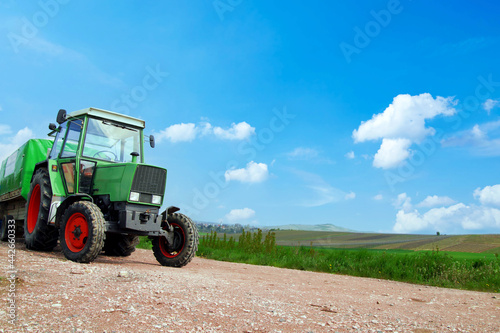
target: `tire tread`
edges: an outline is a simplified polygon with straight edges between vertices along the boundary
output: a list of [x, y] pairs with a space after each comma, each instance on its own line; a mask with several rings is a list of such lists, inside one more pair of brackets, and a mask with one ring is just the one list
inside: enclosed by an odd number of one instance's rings
[[164, 256], [160, 248], [160, 237], [154, 237], [152, 241], [153, 247], [153, 252], [158, 262], [163, 266], [178, 267], [182, 267], [188, 264], [194, 257], [198, 249], [199, 237], [197, 228], [193, 221], [185, 215], [178, 213], [175, 213], [168, 215], [167, 220], [170, 222], [175, 222], [184, 228], [185, 238], [186, 236], [184, 247], [180, 255], [173, 258], [169, 258]]
[[136, 250], [136, 246], [139, 242], [139, 237], [134, 235], [118, 234], [111, 233], [107, 234], [105, 243], [103, 249], [106, 255], [111, 256], [120, 256], [124, 257], [129, 256]]
[[[57, 245], [59, 230], [54, 226], [47, 224], [52, 197], [52, 190], [49, 175], [47, 169], [41, 168], [36, 171], [30, 186], [30, 191], [26, 205], [24, 225], [24, 231], [26, 247], [28, 249], [43, 251], [52, 251]], [[33, 189], [36, 184], [40, 185], [41, 199], [39, 214], [35, 228], [31, 234], [28, 231], [27, 222], [29, 203]]]

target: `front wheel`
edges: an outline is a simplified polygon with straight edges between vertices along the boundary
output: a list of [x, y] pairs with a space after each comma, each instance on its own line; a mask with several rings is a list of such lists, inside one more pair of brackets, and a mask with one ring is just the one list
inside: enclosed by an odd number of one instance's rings
[[154, 237], [152, 240], [153, 251], [156, 258], [159, 263], [164, 266], [177, 267], [182, 267], [189, 263], [195, 255], [198, 248], [198, 231], [193, 221], [183, 214], [175, 213], [168, 215], [167, 219], [174, 232], [173, 242], [170, 244], [164, 236]]
[[72, 204], [67, 208], [62, 218], [60, 229], [60, 242], [62, 251], [67, 259], [77, 262], [88, 263], [96, 259], [103, 248], [105, 239], [105, 220], [98, 206], [88, 201], [80, 201]]

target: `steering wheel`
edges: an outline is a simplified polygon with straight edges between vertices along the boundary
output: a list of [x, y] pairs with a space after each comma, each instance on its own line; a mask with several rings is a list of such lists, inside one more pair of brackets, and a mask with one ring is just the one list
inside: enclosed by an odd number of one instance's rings
[[[96, 156], [102, 153], [104, 157], [100, 157], [103, 159], [111, 160], [112, 161], [116, 161], [117, 159], [117, 155], [111, 151], [102, 150], [97, 152], [92, 156], [98, 158], [100, 158]], [[105, 154], [109, 154], [112, 155], [113, 158], [110, 158], [110, 156], [106, 156]]]

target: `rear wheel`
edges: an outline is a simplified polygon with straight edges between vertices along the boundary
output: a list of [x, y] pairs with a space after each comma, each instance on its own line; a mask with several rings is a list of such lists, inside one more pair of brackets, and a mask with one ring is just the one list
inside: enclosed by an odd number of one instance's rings
[[60, 242], [62, 251], [67, 259], [77, 262], [86, 263], [93, 261], [103, 249], [105, 238], [105, 220], [98, 206], [88, 201], [80, 201], [72, 204], [67, 208], [62, 218], [60, 229]]
[[189, 263], [195, 255], [198, 248], [198, 231], [193, 221], [183, 214], [175, 213], [168, 215], [167, 219], [174, 232], [173, 242], [170, 244], [164, 236], [154, 237], [152, 241], [154, 255], [159, 263], [164, 266], [181, 267]]
[[13, 217], [9, 215], [4, 215], [2, 221], [2, 223], [0, 229], [0, 240], [5, 242], [6, 241], [8, 240], [8, 222], [9, 220], [13, 220]]
[[105, 254], [109, 256], [123, 256], [123, 257], [131, 255], [135, 250], [136, 246], [139, 242], [139, 236], [110, 233], [108, 233], [105, 240], [104, 249]]
[[58, 229], [54, 226], [48, 224], [49, 211], [52, 197], [52, 192], [49, 175], [47, 169], [38, 169], [35, 174], [31, 183], [30, 191], [27, 199], [26, 210], [24, 225], [24, 231], [26, 246], [29, 249], [45, 251], [51, 251], [57, 245], [58, 233]]

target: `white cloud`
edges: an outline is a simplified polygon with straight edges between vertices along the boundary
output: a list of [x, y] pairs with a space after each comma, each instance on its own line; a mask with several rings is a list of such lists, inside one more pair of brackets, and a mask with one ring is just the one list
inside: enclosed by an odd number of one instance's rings
[[440, 115], [447, 116], [455, 115], [456, 111], [453, 106], [457, 103], [452, 96], [446, 98], [438, 96], [434, 98], [428, 93], [412, 96], [406, 94], [402, 94], [395, 97], [390, 105], [381, 113], [373, 115], [371, 119], [361, 123], [358, 129], [353, 131], [352, 136], [356, 143], [372, 140], [376, 140], [383, 139], [382, 144], [374, 160], [374, 166], [382, 168], [392, 168], [397, 166], [403, 161], [410, 156], [409, 147], [414, 143], [419, 143], [426, 137], [435, 134], [435, 129], [431, 127], [426, 127], [425, 121]]
[[225, 177], [226, 181], [239, 181], [245, 183], [256, 183], [265, 181], [268, 177], [269, 173], [268, 172], [268, 166], [263, 163], [255, 163], [254, 161], [250, 161], [245, 168], [227, 170], [225, 173]]
[[251, 218], [255, 215], [255, 211], [249, 208], [245, 208], [241, 209], [234, 209], [229, 212], [225, 217], [227, 221], [232, 222], [234, 222], [244, 220]]
[[158, 135], [158, 139], [159, 143], [164, 137], [174, 143], [177, 142], [188, 142], [192, 141], [196, 138], [198, 130], [194, 123], [180, 123], [182, 124], [177, 124], [169, 126]]
[[452, 97], [445, 98], [439, 96], [435, 99], [428, 93], [418, 95], [412, 96], [406, 94], [402, 94], [395, 97], [390, 105], [381, 113], [373, 115], [372, 119], [361, 123], [358, 129], [353, 131], [353, 137], [356, 142], [363, 142], [369, 140], [374, 140], [384, 138], [407, 138], [417, 143], [427, 136], [434, 134], [435, 130], [425, 126], [425, 121], [440, 115], [450, 116], [455, 114], [456, 110], [452, 106], [456, 104]]
[[393, 203], [394, 207], [398, 209], [401, 209], [406, 212], [410, 211], [412, 209], [411, 198], [406, 195], [408, 194], [404, 193], [400, 193], [397, 198]]
[[443, 147], [447, 147], [462, 146], [471, 148], [472, 153], [481, 156], [500, 156], [500, 120], [491, 122], [480, 125], [476, 124], [472, 129], [460, 132], [449, 138], [442, 141], [441, 143]]
[[320, 176], [316, 174], [300, 170], [292, 170], [292, 172], [300, 178], [305, 184], [305, 188], [299, 187], [300, 196], [303, 199], [297, 204], [303, 207], [317, 207], [336, 202], [340, 202], [347, 199], [346, 196], [348, 193], [334, 187], [329, 184]]
[[200, 135], [204, 136], [207, 135], [211, 134], [213, 132], [213, 128], [211, 124], [208, 122], [202, 122], [198, 127]]
[[299, 160], [310, 161], [315, 163], [328, 164], [335, 164], [335, 162], [327, 158], [321, 157], [321, 152], [313, 148], [303, 147], [297, 147], [292, 151], [285, 154], [289, 160]]
[[345, 198], [345, 193], [325, 183], [326, 184], [319, 184], [309, 185], [306, 187], [314, 192], [306, 198], [300, 205], [306, 207], [317, 207], [339, 201], [343, 198]]
[[41, 54], [45, 54], [52, 57], [68, 57], [72, 59], [76, 59], [81, 60], [85, 59], [84, 55], [71, 49], [69, 49], [61, 45], [56, 44], [46, 40], [42, 38], [37, 37], [30, 40], [26, 47], [36, 52]]
[[0, 124], [0, 135], [12, 133], [11, 132], [10, 126], [2, 124]]
[[352, 192], [348, 193], [344, 196], [345, 200], [351, 200], [356, 198], [356, 194], [355, 193], [351, 191]]
[[32, 130], [27, 127], [20, 130], [12, 137], [5, 143], [0, 143], [0, 162], [6, 158], [23, 144], [30, 139], [34, 137]]
[[[467, 205], [463, 203], [459, 203], [447, 206], [432, 208], [425, 212], [422, 212], [417, 209], [413, 209], [411, 205], [411, 199], [404, 193], [400, 194], [394, 203], [395, 207], [399, 210], [396, 215], [396, 221], [393, 227], [393, 231], [400, 233], [427, 232], [456, 233], [487, 231], [500, 231], [500, 210], [496, 208], [487, 206], [491, 204], [500, 206], [499, 193], [500, 195], [500, 185], [488, 186], [482, 189], [479, 188], [474, 191], [474, 197], [478, 198], [483, 205]], [[438, 203], [449, 205], [453, 200], [447, 197], [429, 196], [416, 206], [422, 207], [430, 207]]]
[[198, 124], [188, 123], [174, 124], [161, 131], [157, 136], [160, 143], [164, 138], [174, 143], [179, 142], [190, 142], [201, 136], [213, 135], [219, 139], [234, 140], [241, 140], [246, 139], [255, 133], [255, 128], [250, 126], [247, 122], [241, 122], [237, 124], [232, 124], [231, 128], [225, 130], [220, 127], [213, 127], [209, 122], [203, 121]]
[[487, 99], [482, 105], [485, 110], [486, 110], [489, 115], [491, 111], [491, 110], [497, 106], [500, 105], [500, 100]]
[[422, 214], [416, 210], [412, 212], [406, 212], [403, 210], [398, 211], [396, 218], [396, 222], [393, 228], [394, 231], [400, 233], [427, 232], [431, 232], [452, 233], [475, 230], [476, 231], [490, 228], [500, 230], [500, 210], [488, 207], [471, 205], [467, 206], [462, 203], [457, 204], [449, 207], [434, 208]]
[[384, 169], [393, 168], [399, 166], [404, 160], [410, 156], [409, 148], [412, 142], [408, 139], [390, 139], [384, 138], [380, 147], [374, 157], [373, 166]]
[[373, 200], [374, 200], [378, 201], [383, 200], [383, 195], [381, 194], [377, 194], [379, 195], [375, 195], [373, 198]]
[[345, 157], [348, 159], [353, 159], [355, 158], [355, 154], [354, 151], [351, 151], [347, 153], [346, 152]]
[[213, 128], [213, 132], [215, 136], [222, 139], [233, 140], [241, 140], [248, 139], [250, 136], [255, 134], [255, 128], [251, 126], [245, 122], [241, 122], [237, 124], [233, 123], [231, 127], [227, 130], [220, 128], [222, 127], [217, 127]]
[[118, 78], [107, 73], [102, 70], [89, 60], [87, 56], [79, 52], [59, 44], [54, 43], [38, 36], [28, 39], [26, 44], [20, 45], [19, 49], [24, 49], [31, 51], [36, 55], [38, 60], [45, 59], [50, 59], [47, 61], [62, 61], [72, 63], [88, 76], [92, 76], [92, 78], [100, 83], [112, 86], [118, 88], [125, 88], [126, 84]]
[[309, 160], [317, 157], [319, 153], [318, 152], [318, 151], [312, 148], [298, 147], [291, 151], [293, 152], [287, 153], [288, 158], [292, 160]]
[[500, 184], [499, 184], [491, 186], [487, 186], [482, 189], [478, 188], [474, 191], [473, 196], [478, 199], [483, 205], [491, 205], [500, 206]]
[[417, 207], [429, 207], [444, 206], [448, 206], [454, 204], [455, 202], [454, 200], [446, 196], [439, 196], [436, 195], [432, 196], [427, 196], [423, 201], [418, 204], [417, 203]]

